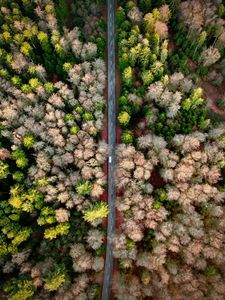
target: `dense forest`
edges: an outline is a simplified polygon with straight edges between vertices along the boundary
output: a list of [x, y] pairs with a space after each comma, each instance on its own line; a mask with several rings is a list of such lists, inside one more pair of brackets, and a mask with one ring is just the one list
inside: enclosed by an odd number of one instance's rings
[[[115, 11], [117, 121], [116, 174], [112, 174], [116, 181], [116, 227], [112, 242], [114, 262], [111, 299], [126, 300], [144, 299], [159, 300], [225, 300], [225, 292], [225, 1], [219, 0], [117, 0]], [[108, 157], [107, 134], [108, 89], [107, 78], [110, 67], [107, 63], [108, 54], [107, 41], [107, 3], [103, 0], [0, 0], [0, 299], [19, 300], [71, 300], [102, 300], [103, 277], [106, 267], [105, 260], [109, 206], [107, 202], [107, 163]]]

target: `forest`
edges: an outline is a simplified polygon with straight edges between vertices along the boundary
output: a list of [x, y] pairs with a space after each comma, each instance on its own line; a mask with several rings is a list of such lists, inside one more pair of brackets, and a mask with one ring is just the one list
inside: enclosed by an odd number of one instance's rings
[[[225, 292], [225, 0], [118, 0], [115, 4], [115, 58], [116, 120], [108, 120], [109, 88], [108, 75], [111, 71], [107, 33], [107, 6], [111, 0], [0, 0], [0, 300], [101, 300], [225, 300]], [[107, 217], [110, 213], [108, 186], [109, 175], [115, 178], [116, 187], [114, 236], [109, 238], [113, 248], [113, 266], [110, 299], [102, 298], [104, 275], [108, 269], [106, 259], [108, 235]], [[109, 174], [108, 125], [111, 121], [116, 123], [116, 152], [115, 174]]]

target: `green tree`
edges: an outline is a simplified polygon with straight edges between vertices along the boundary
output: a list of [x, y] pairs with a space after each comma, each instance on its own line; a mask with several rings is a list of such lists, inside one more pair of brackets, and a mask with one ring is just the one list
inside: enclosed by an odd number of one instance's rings
[[9, 294], [8, 300], [24, 300], [31, 299], [31, 298], [34, 294], [36, 290], [35, 286], [34, 286], [32, 281], [29, 277], [24, 275], [21, 275], [17, 278], [13, 278], [5, 283], [3, 287], [3, 291], [7, 294]]
[[126, 67], [123, 72], [122, 75], [122, 77], [124, 84], [130, 87], [132, 86], [134, 80], [134, 76], [132, 68], [129, 66], [130, 67]]
[[28, 148], [29, 149], [33, 147], [36, 141], [35, 140], [34, 136], [30, 134], [31, 135], [27, 135], [23, 137], [23, 143], [24, 147]]
[[130, 118], [130, 115], [125, 111], [123, 111], [119, 113], [118, 118], [119, 123], [121, 127], [125, 127], [129, 124], [131, 116]]
[[66, 271], [66, 268], [64, 264], [57, 264], [53, 266], [53, 267], [47, 274], [43, 279], [45, 283], [44, 286], [44, 288], [48, 291], [54, 291], [56, 290], [65, 283], [68, 279], [68, 275]]
[[146, 70], [142, 72], [141, 75], [142, 80], [144, 85], [146, 86], [148, 85], [154, 81], [154, 77], [151, 71], [150, 70]]
[[122, 143], [127, 144], [133, 144], [134, 140], [134, 135], [132, 131], [128, 130], [125, 131], [124, 130], [121, 137]]
[[148, 46], [144, 46], [144, 48], [143, 46], [140, 52], [139, 57], [141, 65], [142, 68], [144, 69], [148, 67], [150, 63], [151, 57], [152, 57], [150, 48]]
[[152, 52], [157, 55], [159, 54], [159, 46], [160, 38], [158, 34], [156, 33], [154, 33], [154, 34], [150, 36], [150, 43]]
[[124, 21], [125, 21], [126, 17], [124, 10], [120, 5], [117, 9], [116, 14], [116, 24], [118, 28], [119, 28]]
[[85, 181], [80, 181], [76, 186], [76, 191], [79, 195], [86, 196], [90, 195], [91, 192], [93, 188], [93, 184], [89, 181], [87, 180]]
[[154, 17], [152, 13], [147, 13], [144, 17], [144, 24], [146, 32], [151, 33], [155, 32], [154, 31], [155, 22], [156, 20], [155, 21]]
[[9, 166], [8, 164], [3, 162], [4, 161], [0, 161], [0, 180], [3, 179], [7, 178], [7, 176], [8, 176], [10, 172], [9, 171]]
[[160, 61], [163, 63], [165, 63], [167, 59], [168, 55], [168, 42], [169, 41], [165, 40], [162, 45], [160, 55]]
[[104, 202], [98, 202], [96, 203], [91, 205], [83, 212], [84, 214], [84, 218], [86, 221], [91, 223], [91, 222], [99, 220], [103, 220], [102, 219], [107, 217], [108, 213], [108, 205]]

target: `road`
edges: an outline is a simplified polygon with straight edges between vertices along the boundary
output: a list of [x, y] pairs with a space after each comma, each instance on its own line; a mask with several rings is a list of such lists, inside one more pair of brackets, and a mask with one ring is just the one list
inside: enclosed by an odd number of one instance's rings
[[108, 202], [109, 210], [107, 230], [107, 242], [106, 255], [104, 277], [102, 296], [102, 300], [109, 300], [110, 298], [113, 270], [112, 237], [114, 233], [115, 229], [115, 202], [116, 198], [115, 175], [115, 171], [116, 157], [115, 153], [116, 145], [116, 99], [115, 76], [115, 0], [107, 0], [107, 35], [108, 57], [108, 145], [109, 149], [108, 170]]

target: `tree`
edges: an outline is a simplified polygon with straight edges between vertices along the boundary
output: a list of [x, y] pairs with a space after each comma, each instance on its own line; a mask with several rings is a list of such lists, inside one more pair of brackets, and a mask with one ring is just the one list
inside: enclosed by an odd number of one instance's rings
[[213, 48], [212, 46], [203, 51], [201, 56], [200, 59], [202, 62], [203, 60], [203, 66], [210, 66], [212, 65], [219, 60], [221, 56], [219, 50], [217, 48]]
[[133, 83], [134, 79], [133, 71], [131, 67], [129, 66], [130, 67], [126, 67], [123, 72], [122, 77], [123, 81], [125, 84], [126, 85], [129, 87], [131, 87]]
[[125, 111], [123, 111], [119, 113], [118, 118], [118, 119], [120, 126], [125, 127], [127, 127], [128, 123], [129, 124], [131, 116], [130, 118], [130, 115]]
[[155, 33], [157, 33], [161, 39], [164, 39], [168, 37], [168, 28], [166, 24], [166, 23], [160, 21], [156, 21], [155, 26]]
[[61, 265], [53, 265], [55, 266], [51, 269], [49, 271], [44, 277], [43, 279], [45, 283], [44, 286], [45, 289], [49, 291], [55, 291], [67, 281], [68, 281], [68, 276], [66, 270], [66, 268], [64, 264], [59, 264]]
[[154, 79], [154, 77], [151, 71], [150, 70], [146, 70], [142, 72], [141, 77], [143, 81], [143, 84], [147, 86], [148, 85], [152, 83]]
[[136, 7], [134, 7], [129, 11], [127, 15], [130, 19], [132, 23], [136, 24], [140, 24], [142, 22], [143, 16], [142, 12], [139, 12], [141, 11], [137, 8], [139, 7], [134, 6]]
[[76, 189], [77, 193], [83, 196], [90, 195], [91, 191], [93, 187], [93, 185], [90, 181], [86, 180], [88, 181], [81, 181], [76, 185]]
[[102, 202], [95, 202], [97, 203], [90, 205], [86, 210], [85, 208], [84, 213], [83, 211], [85, 221], [92, 223], [92, 222], [102, 220], [102, 219], [107, 217], [108, 213], [108, 207], [106, 203]]
[[121, 137], [122, 143], [127, 144], [133, 144], [134, 140], [134, 135], [132, 131], [127, 130], [123, 132]]
[[124, 10], [121, 6], [117, 8], [116, 15], [116, 23], [119, 28], [123, 22], [124, 22], [126, 18]]
[[165, 63], [167, 59], [168, 53], [168, 42], [169, 41], [165, 40], [162, 45], [161, 50], [160, 57], [160, 61], [163, 63]]
[[154, 34], [150, 36], [150, 41], [151, 49], [154, 54], [158, 55], [159, 51], [159, 44], [160, 38], [158, 33], [154, 33]]
[[148, 67], [150, 65], [152, 56], [150, 48], [148, 45], [144, 45], [139, 53], [139, 58], [142, 68], [144, 69]]
[[146, 31], [146, 32], [150, 33], [150, 34], [154, 32], [155, 21], [157, 21], [154, 18], [153, 14], [151, 13], [147, 13], [144, 17], [144, 23]]
[[35, 286], [34, 286], [32, 281], [29, 276], [23, 275], [22, 275], [18, 277], [20, 278], [13, 278], [6, 283], [3, 287], [3, 291], [8, 294], [9, 294], [9, 298], [10, 300], [14, 300], [21, 299], [26, 300], [33, 296], [36, 290]]

